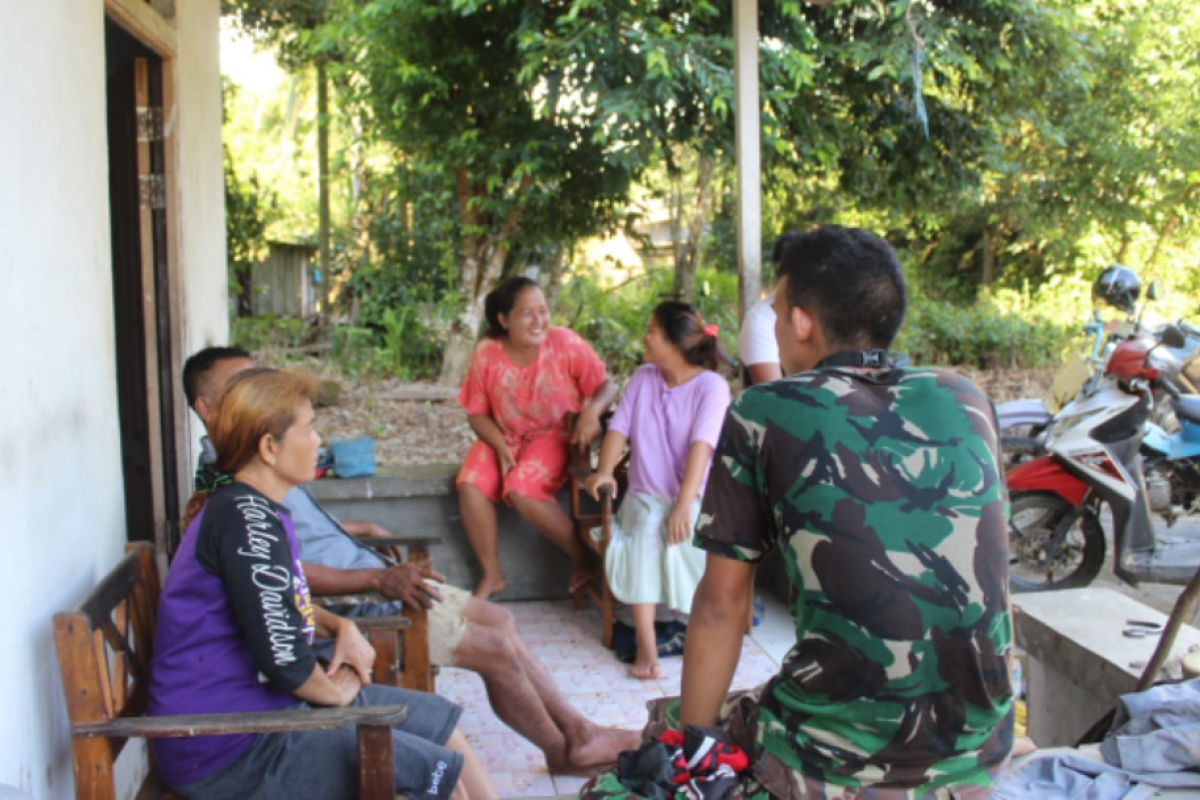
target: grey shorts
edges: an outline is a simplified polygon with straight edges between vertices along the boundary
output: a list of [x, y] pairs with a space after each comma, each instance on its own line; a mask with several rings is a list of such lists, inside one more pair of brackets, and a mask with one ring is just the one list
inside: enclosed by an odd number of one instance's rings
[[[260, 735], [251, 748], [232, 764], [193, 784], [173, 788], [185, 797], [201, 800], [301, 797], [316, 800], [352, 799], [358, 796], [358, 766], [356, 730], [352, 728]], [[462, 709], [439, 696], [390, 687], [372, 685], [363, 688], [351, 706], [367, 706], [403, 703], [409, 708], [406, 720], [393, 729], [395, 790], [412, 798], [449, 798], [460, 778], [463, 756], [444, 747], [454, 730]], [[308, 703], [299, 703], [299, 708], [308, 708]]]

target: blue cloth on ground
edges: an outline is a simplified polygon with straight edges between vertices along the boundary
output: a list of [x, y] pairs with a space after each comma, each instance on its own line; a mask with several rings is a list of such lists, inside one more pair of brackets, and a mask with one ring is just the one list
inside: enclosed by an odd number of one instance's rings
[[1092, 759], [1073, 751], [1033, 754], [1017, 762], [996, 781], [993, 797], [999, 800], [1023, 800], [1035, 798], [1062, 797], [1083, 800], [1133, 800], [1155, 796], [1155, 788], [1200, 789], [1200, 678], [1155, 688], [1122, 696], [1115, 729], [1100, 747], [1101, 760]]

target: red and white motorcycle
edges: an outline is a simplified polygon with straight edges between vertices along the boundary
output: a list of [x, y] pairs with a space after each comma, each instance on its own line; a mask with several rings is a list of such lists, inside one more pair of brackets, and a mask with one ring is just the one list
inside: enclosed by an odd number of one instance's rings
[[[1152, 356], [1156, 347], [1181, 347], [1185, 336], [1176, 326], [1168, 326], [1157, 336], [1143, 336], [1120, 343], [1108, 361], [1102, 381], [1062, 409], [1047, 432], [1045, 445], [1049, 455], [1019, 465], [1006, 473], [1011, 503], [1010, 534], [1010, 581], [1015, 591], [1034, 591], [1081, 587], [1091, 582], [1104, 566], [1106, 542], [1101, 520], [1103, 505], [1111, 511], [1116, 575], [1127, 582], [1187, 583], [1200, 567], [1200, 517], [1175, 518], [1169, 477], [1144, 473], [1141, 447], [1152, 411], [1155, 389], [1167, 389]], [[1174, 409], [1181, 420], [1200, 425], [1200, 396], [1177, 397]], [[1156, 528], [1154, 515], [1169, 518], [1174, 523], [1161, 534]]]

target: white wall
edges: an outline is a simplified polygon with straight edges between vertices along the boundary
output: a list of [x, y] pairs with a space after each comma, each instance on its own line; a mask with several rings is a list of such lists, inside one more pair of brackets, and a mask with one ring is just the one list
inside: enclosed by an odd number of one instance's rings
[[[16, 786], [36, 797], [73, 797], [65, 710], [51, 636], [51, 614], [73, 607], [122, 554], [125, 538], [116, 392], [107, 179], [103, 0], [40, 0], [36, 2], [0, 2], [0, 315], [0, 543], [0, 654], [0, 785]], [[177, 125], [181, 125], [182, 266], [185, 271], [185, 340], [189, 346], [225, 339], [226, 323], [217, 18], [219, 0], [179, 0], [180, 47]]]
[[[173, 122], [178, 126], [179, 142], [178, 185], [181, 205], [180, 228], [184, 315], [183, 350], [182, 359], [207, 346], [229, 344], [223, 167], [221, 136], [222, 101], [221, 97], [219, 0], [176, 0], [176, 21], [180, 32], [177, 78], [178, 108]], [[189, 412], [188, 463], [194, 465], [199, 457], [196, 444], [204, 432], [195, 415]], [[182, 392], [177, 383], [176, 399], [184, 403]]]

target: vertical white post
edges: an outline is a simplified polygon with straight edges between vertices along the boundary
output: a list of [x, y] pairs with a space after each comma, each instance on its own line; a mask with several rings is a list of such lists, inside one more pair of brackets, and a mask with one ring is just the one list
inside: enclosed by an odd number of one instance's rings
[[761, 291], [761, 270], [762, 252], [761, 229], [761, 155], [759, 75], [758, 62], [758, 0], [733, 0], [734, 20], [735, 121], [736, 137], [738, 254], [740, 317], [744, 319], [750, 308], [759, 298]]

